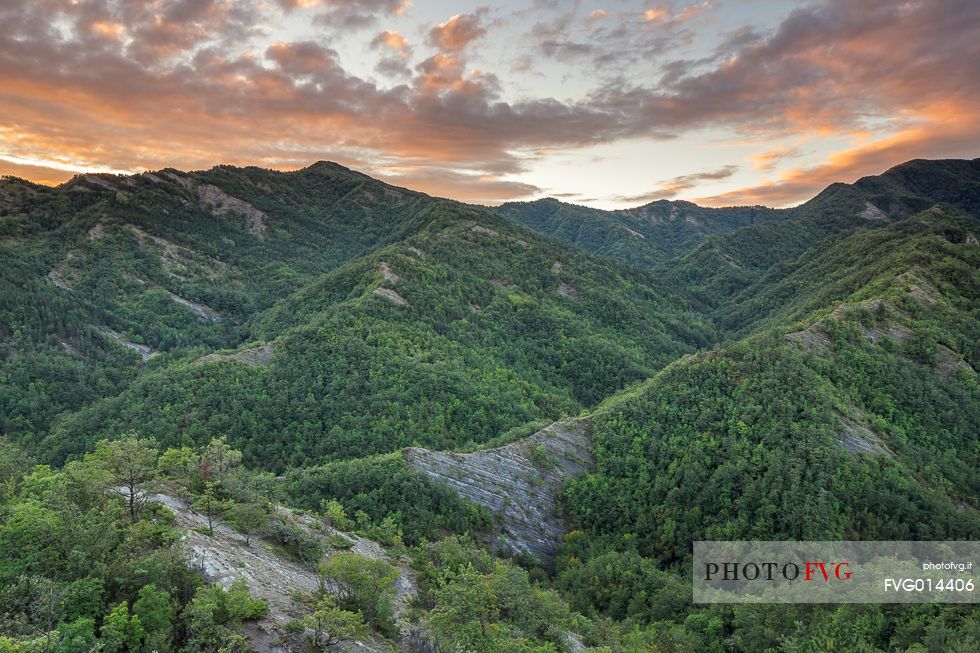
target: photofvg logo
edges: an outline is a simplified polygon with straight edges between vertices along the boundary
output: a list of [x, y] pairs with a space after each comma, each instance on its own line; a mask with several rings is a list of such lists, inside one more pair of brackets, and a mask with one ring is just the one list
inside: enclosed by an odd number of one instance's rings
[[772, 561], [754, 562], [726, 562], [722, 563], [710, 562], [705, 563], [704, 580], [709, 581], [719, 578], [726, 581], [753, 580], [776, 581], [778, 576], [787, 581], [794, 581], [801, 578], [805, 581], [822, 580], [826, 582], [836, 581], [846, 581], [851, 580], [850, 561], [807, 561], [800, 563], [791, 562], [781, 563]]
[[823, 541], [791, 542], [715, 541], [694, 543], [693, 582], [693, 600], [698, 603], [897, 603], [920, 602], [977, 602], [975, 561], [980, 560], [980, 542], [879, 542]]

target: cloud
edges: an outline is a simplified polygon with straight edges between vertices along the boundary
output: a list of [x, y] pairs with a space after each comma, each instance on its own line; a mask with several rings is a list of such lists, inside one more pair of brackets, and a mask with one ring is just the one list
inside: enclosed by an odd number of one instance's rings
[[688, 5], [679, 11], [673, 12], [668, 5], [662, 5], [646, 10], [643, 14], [644, 21], [651, 23], [680, 23], [694, 19], [705, 11], [712, 7], [712, 3], [708, 0], [699, 4], [694, 4]]
[[749, 160], [753, 162], [755, 170], [763, 172], [772, 172], [778, 164], [785, 160], [800, 156], [802, 152], [798, 146], [786, 146], [757, 153], [749, 156]]
[[383, 56], [376, 65], [375, 70], [380, 73], [392, 77], [410, 77], [412, 72], [411, 69], [406, 63], [406, 58], [399, 56]]
[[463, 78], [464, 64], [462, 60], [455, 56], [439, 53], [419, 63], [418, 70], [422, 73], [418, 79], [420, 87], [430, 91], [439, 91], [454, 88], [461, 88], [465, 82]]
[[834, 153], [817, 165], [791, 168], [770, 181], [718, 195], [698, 198], [697, 202], [712, 206], [751, 205], [759, 204], [776, 207], [792, 206], [815, 195], [832, 183], [841, 181], [849, 183], [869, 174], [878, 174], [897, 163], [916, 158], [972, 158], [978, 155], [978, 133], [980, 121], [966, 106], [948, 104], [934, 107], [931, 118], [894, 134], [871, 140], [846, 150]]
[[41, 165], [24, 164], [10, 161], [0, 158], [0, 176], [13, 176], [47, 185], [56, 185], [68, 181], [78, 172], [57, 169]]
[[[601, 50], [597, 31], [583, 31], [579, 22], [579, 15], [576, 9], [561, 12], [535, 23], [527, 36], [537, 47], [541, 54], [549, 58], [565, 62], [569, 60], [591, 55]], [[587, 25], [592, 25], [606, 16], [606, 11], [599, 10], [591, 14], [586, 20]]]
[[313, 23], [329, 28], [340, 29], [344, 28], [351, 29], [361, 28], [374, 24], [380, 16], [394, 16], [401, 15], [411, 4], [411, 0], [278, 0], [278, 4], [288, 12], [298, 9], [308, 9], [312, 8], [318, 10], [313, 19]]
[[617, 201], [629, 203], [647, 203], [657, 200], [674, 198], [688, 190], [697, 187], [700, 182], [721, 180], [730, 177], [738, 170], [738, 166], [732, 165], [726, 165], [718, 169], [679, 176], [660, 182], [656, 189], [650, 192], [637, 195], [616, 197]]
[[[325, 157], [363, 168], [426, 170], [413, 179], [449, 190], [451, 183], [480, 183], [487, 197], [528, 191], [516, 181], [490, 181], [526, 171], [543, 152], [642, 138], [667, 138], [706, 129], [722, 130], [761, 145], [752, 163], [776, 175], [770, 182], [706, 200], [713, 203], [740, 201], [781, 204], [802, 200], [825, 182], [878, 172], [907, 157], [969, 155], [980, 150], [980, 38], [980, 14], [973, 0], [936, 0], [898, 5], [884, 0], [833, 0], [796, 9], [768, 33], [749, 28], [722, 35], [719, 47], [701, 59], [670, 62], [667, 53], [693, 34], [690, 27], [643, 26], [638, 16], [611, 15], [587, 27], [583, 12], [554, 5], [550, 20], [538, 22], [501, 69], [472, 70], [464, 58], [491, 27], [478, 13], [454, 17], [427, 33], [439, 52], [410, 68], [390, 31], [375, 47], [392, 74], [402, 77], [385, 85], [351, 74], [322, 32], [293, 39], [268, 27], [283, 14], [333, 15], [336, 20], [396, 14], [406, 3], [393, 0], [283, 0], [278, 3], [234, 3], [223, 0], [157, 0], [153, 2], [44, 0], [0, 5], [0, 160], [67, 163], [82, 168], [133, 170], [164, 167], [205, 168], [220, 162], [294, 168]], [[591, 45], [589, 74], [598, 83], [571, 100], [508, 91], [505, 66], [531, 64], [548, 49], [559, 58], [580, 49]], [[778, 173], [793, 161], [789, 153], [775, 154], [787, 144], [830, 135], [852, 145], [820, 164]], [[659, 192], [673, 191], [695, 173], [666, 181]], [[634, 76], [621, 66], [641, 60], [653, 63]], [[461, 177], [434, 174], [434, 170], [457, 172]]]
[[592, 55], [596, 53], [596, 48], [592, 44], [565, 40], [546, 40], [541, 42], [540, 47], [541, 51], [547, 56], [555, 59], [566, 60]]
[[495, 205], [507, 200], [523, 198], [539, 194], [542, 189], [532, 184], [498, 179], [492, 176], [460, 173], [436, 167], [418, 166], [398, 171], [387, 172], [383, 169], [377, 170], [376, 174], [388, 183], [411, 188], [425, 188], [428, 192], [436, 195], [450, 197], [463, 201], [488, 205]]
[[510, 70], [512, 72], [529, 72], [534, 70], [534, 59], [529, 55], [524, 54], [517, 57], [511, 61]]
[[432, 28], [429, 33], [428, 40], [430, 44], [444, 52], [460, 52], [473, 41], [485, 35], [486, 30], [480, 23], [480, 18], [476, 15], [465, 14], [454, 16], [448, 20]]
[[379, 73], [392, 77], [408, 77], [412, 74], [407, 62], [412, 56], [413, 51], [406, 38], [401, 34], [395, 31], [386, 30], [379, 33], [369, 42], [370, 47], [385, 53], [375, 68]]
[[649, 16], [650, 20], [638, 20], [635, 12], [611, 13], [600, 9], [587, 15], [583, 21], [576, 5], [570, 9], [562, 9], [535, 23], [526, 36], [544, 57], [563, 64], [589, 62], [588, 75], [593, 78], [610, 77], [616, 79], [635, 73], [647, 76], [659, 66], [664, 54], [675, 50], [693, 39], [694, 34], [678, 21], [671, 19], [669, 10], [663, 9], [663, 21], [658, 21], [661, 9], [648, 10], [640, 16]]
[[312, 42], [298, 42], [296, 43], [276, 43], [269, 46], [266, 51], [266, 57], [275, 62], [279, 69], [291, 75], [300, 76], [317, 74], [334, 67], [337, 55], [336, 51], [331, 50]]
[[980, 96], [980, 67], [969, 64], [980, 56], [980, 11], [968, 0], [943, 0], [903, 5], [898, 11], [893, 3], [882, 0], [840, 1], [793, 11], [771, 37], [746, 43], [728, 58], [705, 72], [696, 70], [675, 75], [659, 88], [612, 84], [596, 93], [596, 100], [612, 111], [628, 103], [636, 108], [635, 118], [678, 129], [721, 124], [743, 129], [747, 133], [779, 134], [791, 131], [850, 130], [885, 117], [902, 116], [948, 97]]
[[96, 21], [90, 24], [90, 29], [97, 34], [109, 38], [118, 40], [125, 34], [125, 27], [120, 23], [108, 21]]
[[377, 48], [384, 47], [402, 53], [409, 53], [411, 49], [406, 38], [397, 32], [386, 30], [376, 35], [369, 44], [373, 47]]
[[705, 11], [712, 7], [712, 3], [710, 1], [706, 1], [699, 4], [695, 4], [689, 5], [673, 16], [673, 20], [681, 22], [691, 20], [702, 14]]

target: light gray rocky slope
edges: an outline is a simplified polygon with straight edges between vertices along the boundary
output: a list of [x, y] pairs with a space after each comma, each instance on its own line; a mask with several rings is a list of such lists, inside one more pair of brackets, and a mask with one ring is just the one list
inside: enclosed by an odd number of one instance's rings
[[[295, 647], [284, 638], [285, 624], [291, 619], [302, 615], [305, 610], [294, 601], [295, 592], [314, 593], [320, 584], [313, 570], [286, 557], [263, 539], [256, 537], [246, 546], [244, 537], [216, 519], [213, 535], [207, 533], [207, 517], [191, 509], [183, 499], [162, 492], [150, 498], [163, 504], [174, 514], [174, 524], [183, 533], [182, 542], [190, 555], [190, 565], [201, 572], [207, 582], [228, 588], [239, 578], [244, 579], [252, 595], [266, 601], [269, 606], [269, 614], [260, 621], [246, 624], [245, 630], [254, 649], [260, 653], [290, 653]], [[396, 622], [401, 632], [399, 646], [374, 634], [357, 641], [343, 643], [335, 649], [347, 653], [390, 653], [396, 649], [424, 653], [425, 633], [405, 620], [408, 602], [416, 591], [415, 576], [405, 565], [389, 556], [378, 543], [346, 532], [343, 537], [353, 540], [352, 552], [367, 558], [386, 560], [399, 568], [395, 601]], [[280, 507], [312, 535], [325, 540], [340, 533], [322, 523], [312, 528], [313, 518], [292, 513]]]
[[498, 541], [503, 547], [530, 554], [546, 565], [551, 565], [566, 527], [556, 512], [556, 500], [566, 478], [580, 474], [591, 468], [594, 462], [588, 425], [585, 420], [571, 419], [554, 423], [525, 439], [502, 447], [463, 454], [431, 451], [419, 448], [407, 449], [403, 454], [410, 465], [432, 477], [446, 482], [463, 497], [486, 507], [497, 515], [499, 527]]

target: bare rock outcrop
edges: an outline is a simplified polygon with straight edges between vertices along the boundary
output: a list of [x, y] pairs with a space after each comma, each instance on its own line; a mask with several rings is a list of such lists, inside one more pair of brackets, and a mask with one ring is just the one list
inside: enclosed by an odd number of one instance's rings
[[389, 263], [382, 261], [378, 263], [378, 269], [382, 276], [384, 283], [396, 284], [400, 281], [400, 277], [393, 271]]
[[849, 453], [853, 455], [861, 454], [894, 457], [894, 455], [878, 434], [857, 420], [841, 413], [837, 413], [837, 439], [841, 446]]
[[[188, 190], [194, 191], [197, 195], [199, 206], [217, 216], [233, 213], [240, 215], [245, 218], [248, 231], [261, 237], [266, 233], [268, 216], [262, 211], [244, 200], [230, 195], [217, 186], [207, 183], [200, 182], [188, 176], [170, 171], [164, 171], [163, 175]], [[158, 175], [144, 174], [143, 176], [156, 183], [163, 183], [162, 179]]]
[[105, 236], [105, 228], [102, 222], [98, 222], [92, 227], [91, 227], [87, 233], [87, 239], [91, 241], [95, 240], [99, 240]]
[[[268, 602], [269, 610], [267, 616], [257, 622], [247, 623], [245, 631], [255, 649], [260, 653], [289, 653], [294, 649], [283, 639], [286, 623], [304, 612], [294, 599], [294, 592], [314, 593], [319, 587], [319, 579], [311, 568], [285, 556], [272, 544], [257, 536], [248, 545], [244, 536], [219, 521], [215, 522], [213, 533], [209, 534], [207, 517], [191, 509], [186, 500], [161, 492], [150, 497], [166, 506], [175, 516], [174, 524], [182, 533], [182, 544], [189, 554], [189, 564], [201, 572], [207, 582], [228, 589], [237, 579], [244, 579], [252, 595]], [[407, 603], [417, 590], [415, 576], [405, 565], [389, 557], [382, 547], [374, 542], [347, 532], [344, 537], [355, 542], [349, 551], [368, 558], [385, 560], [396, 565], [401, 573], [396, 581], [395, 616], [401, 630], [408, 632], [411, 626], [404, 620]], [[396, 650], [391, 642], [374, 634], [355, 641], [341, 643], [336, 650], [347, 652], [379, 653]], [[313, 524], [314, 518], [293, 513], [285, 508], [277, 507], [276, 511], [287, 515], [312, 535], [324, 541], [340, 532], [322, 524]], [[335, 590], [327, 583], [326, 590], [330, 592]]]
[[874, 221], [881, 221], [888, 222], [889, 220], [887, 215], [879, 208], [870, 202], [866, 201], [865, 206], [859, 215], [864, 219]]
[[502, 447], [465, 454], [438, 452], [417, 448], [407, 449], [403, 455], [410, 465], [432, 477], [446, 482], [463, 497], [487, 507], [499, 517], [499, 542], [507, 548], [528, 553], [547, 565], [553, 561], [566, 526], [556, 512], [556, 500], [565, 479], [585, 472], [594, 465], [589, 429], [586, 421], [572, 419], [554, 423], [526, 439]]
[[144, 363], [158, 353], [146, 345], [134, 343], [121, 334], [109, 328], [104, 328], [100, 331], [107, 337], [126, 348], [138, 353]]
[[237, 213], [245, 218], [248, 230], [252, 233], [260, 236], [266, 232], [267, 215], [263, 212], [244, 200], [229, 195], [216, 186], [209, 184], [200, 184], [196, 189], [202, 207], [207, 208], [215, 215], [220, 215], [230, 213]]
[[63, 290], [72, 290], [72, 287], [57, 271], [53, 270], [48, 273], [47, 277], [53, 285]]
[[822, 350], [830, 347], [831, 343], [829, 336], [822, 331], [819, 324], [815, 324], [805, 329], [786, 334], [785, 338], [789, 340], [798, 342], [809, 348]]
[[[75, 181], [80, 190], [90, 190], [93, 186], [95, 189], [116, 192], [122, 190], [112, 182], [110, 176], [102, 174], [84, 174], [76, 177]], [[89, 188], [83, 188], [86, 184]]]
[[577, 300], [578, 298], [578, 293], [577, 289], [566, 283], [560, 282], [556, 291], [559, 295], [568, 299]]
[[481, 225], [476, 225], [471, 228], [471, 231], [488, 235], [493, 236], [500, 236], [500, 233], [498, 231], [485, 227]]
[[960, 370], [964, 370], [968, 372], [974, 372], [973, 367], [959, 356], [956, 352], [942, 344], [938, 344], [936, 350], [936, 368], [938, 372], [944, 376], [949, 376]]
[[220, 321], [223, 317], [212, 309], [202, 304], [190, 301], [171, 292], [166, 291], [171, 300], [180, 305], [190, 310], [203, 320], [214, 322]]
[[909, 328], [897, 323], [887, 323], [885, 324], [862, 328], [862, 334], [873, 342], [878, 342], [883, 338], [887, 338], [897, 343], [901, 343], [908, 339], [912, 332]]
[[196, 360], [197, 363], [222, 361], [238, 361], [250, 366], [260, 366], [269, 364], [272, 360], [273, 348], [273, 343], [270, 342], [229, 353], [215, 353], [206, 355]]
[[394, 290], [387, 288], [379, 287], [373, 290], [373, 295], [391, 302], [397, 305], [406, 305], [408, 304], [407, 300]]
[[914, 267], [896, 278], [905, 285], [907, 293], [917, 302], [924, 307], [927, 308], [934, 306], [941, 301], [942, 295], [940, 291], [916, 269]]
[[141, 247], [150, 247], [155, 250], [161, 265], [170, 276], [184, 280], [194, 270], [199, 270], [210, 279], [216, 279], [218, 275], [225, 272], [228, 266], [224, 263], [192, 251], [161, 237], [153, 235], [134, 225], [129, 224], [125, 227], [136, 237]]

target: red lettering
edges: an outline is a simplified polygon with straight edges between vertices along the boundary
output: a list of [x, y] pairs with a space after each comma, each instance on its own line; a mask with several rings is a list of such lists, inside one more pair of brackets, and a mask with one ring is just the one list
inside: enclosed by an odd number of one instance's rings
[[819, 569], [825, 581], [829, 581], [829, 575], [824, 562], [808, 562], [810, 561], [804, 563], [805, 567], [805, 572], [804, 579], [808, 581], [813, 580], [813, 572]]

